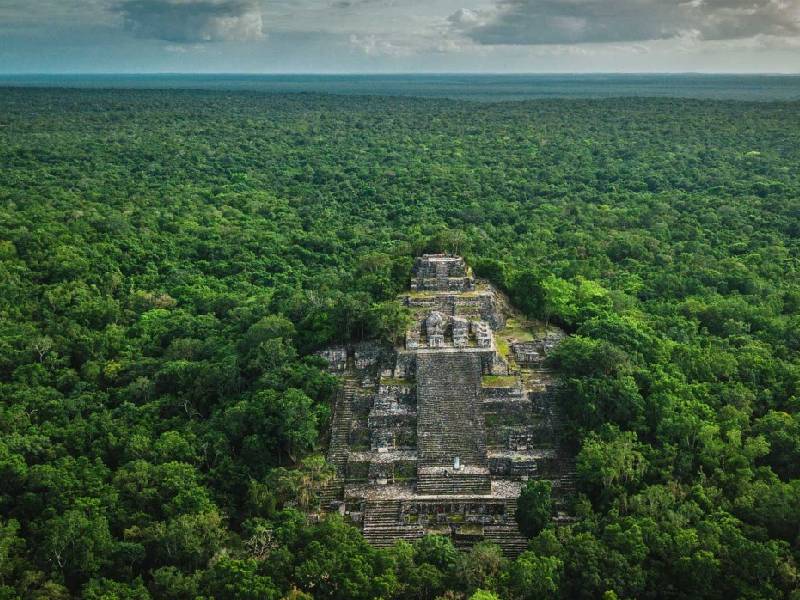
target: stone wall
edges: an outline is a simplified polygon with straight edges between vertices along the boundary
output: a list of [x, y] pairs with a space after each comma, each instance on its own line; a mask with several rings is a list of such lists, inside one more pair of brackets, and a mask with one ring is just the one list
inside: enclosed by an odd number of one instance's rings
[[439, 294], [428, 296], [407, 296], [404, 301], [409, 308], [423, 312], [437, 311], [450, 316], [461, 316], [471, 320], [482, 320], [487, 322], [495, 331], [505, 326], [505, 317], [499, 305], [496, 293], [490, 290], [480, 291], [476, 291], [468, 296], [457, 294]]
[[328, 370], [332, 373], [341, 375], [345, 372], [347, 365], [348, 351], [346, 347], [342, 346], [343, 347], [334, 347], [317, 352], [317, 355], [326, 360], [328, 364]]

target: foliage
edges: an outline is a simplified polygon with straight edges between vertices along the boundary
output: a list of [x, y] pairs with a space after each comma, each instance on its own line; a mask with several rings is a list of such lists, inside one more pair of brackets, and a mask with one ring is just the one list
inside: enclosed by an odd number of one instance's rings
[[551, 519], [552, 514], [551, 483], [545, 480], [531, 480], [524, 486], [518, 499], [515, 515], [521, 532], [526, 536], [531, 537], [538, 535]]
[[[800, 211], [800, 113], [797, 102], [750, 103], [661, 99], [555, 100], [491, 104], [438, 100], [186, 91], [2, 89], [0, 104], [0, 597], [49, 598], [430, 598], [494, 594], [504, 598], [787, 598], [798, 589], [800, 422]], [[336, 382], [312, 352], [329, 344], [400, 336], [407, 316], [392, 300], [406, 286], [414, 256], [429, 249], [460, 252], [531, 317], [556, 323], [573, 334], [551, 358], [563, 378], [562, 399], [578, 454], [578, 496], [570, 526], [542, 528], [519, 559], [504, 560], [491, 545], [460, 554], [442, 537], [377, 551], [337, 517], [314, 523], [301, 512], [317, 504], [314, 490], [330, 475], [321, 460]]]

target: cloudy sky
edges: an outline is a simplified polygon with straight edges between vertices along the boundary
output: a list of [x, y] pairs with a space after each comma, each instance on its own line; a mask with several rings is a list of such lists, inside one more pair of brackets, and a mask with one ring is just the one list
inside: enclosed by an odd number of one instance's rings
[[800, 0], [0, 0], [0, 73], [109, 72], [226, 72], [231, 73], [348, 72], [800, 72]]

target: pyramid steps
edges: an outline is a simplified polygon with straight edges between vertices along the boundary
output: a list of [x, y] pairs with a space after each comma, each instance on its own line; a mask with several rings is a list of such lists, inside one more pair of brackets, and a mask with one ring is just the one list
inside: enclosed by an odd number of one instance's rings
[[483, 495], [491, 493], [491, 476], [487, 473], [465, 473], [433, 474], [419, 473], [416, 486], [417, 493], [425, 495]]
[[484, 540], [490, 542], [497, 544], [502, 549], [504, 554], [512, 558], [516, 557], [527, 549], [528, 541], [521, 533], [514, 522], [504, 525], [488, 525], [484, 527]]
[[480, 408], [481, 360], [478, 354], [466, 352], [452, 353], [425, 353], [417, 356], [417, 421], [420, 464], [424, 466], [452, 466], [455, 457], [459, 457], [462, 465], [483, 467], [487, 465], [483, 417]]
[[376, 547], [389, 547], [396, 541], [401, 539], [412, 542], [422, 537], [425, 533], [420, 526], [403, 524], [401, 518], [401, 504], [399, 500], [376, 500], [367, 502], [364, 512], [363, 533], [366, 540]]
[[328, 454], [328, 461], [336, 467], [339, 476], [343, 476], [347, 460], [349, 448], [349, 437], [353, 415], [352, 404], [357, 383], [353, 377], [345, 377], [343, 387], [337, 399], [332, 420], [330, 444]]

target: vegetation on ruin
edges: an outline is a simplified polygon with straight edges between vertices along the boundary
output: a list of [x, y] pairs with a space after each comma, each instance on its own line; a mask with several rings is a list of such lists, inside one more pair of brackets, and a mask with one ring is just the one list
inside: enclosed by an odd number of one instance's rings
[[530, 480], [523, 488], [520, 494], [517, 505], [516, 516], [521, 531], [526, 537], [531, 538], [537, 536], [546, 527], [554, 512], [551, 497], [551, 482], [544, 480]]
[[519, 380], [517, 376], [495, 375], [484, 375], [481, 379], [482, 386], [487, 387], [513, 387], [519, 385]]
[[[441, 100], [265, 95], [244, 92], [3, 90], [0, 100], [0, 598], [178, 599], [317, 598], [539, 598], [799, 598], [800, 526], [800, 105], [663, 99], [563, 100], [486, 104]], [[528, 316], [558, 325], [570, 332], [551, 360], [564, 378], [563, 399], [578, 452], [579, 491], [572, 525], [544, 527], [518, 559], [508, 560], [486, 543], [460, 554], [447, 539], [434, 536], [387, 550], [372, 549], [357, 530], [334, 516], [315, 523], [303, 516], [315, 503], [313, 488], [330, 476], [321, 458], [335, 382], [312, 352], [328, 344], [399, 335], [407, 318], [394, 299], [407, 285], [413, 257], [426, 250], [458, 250]]]

